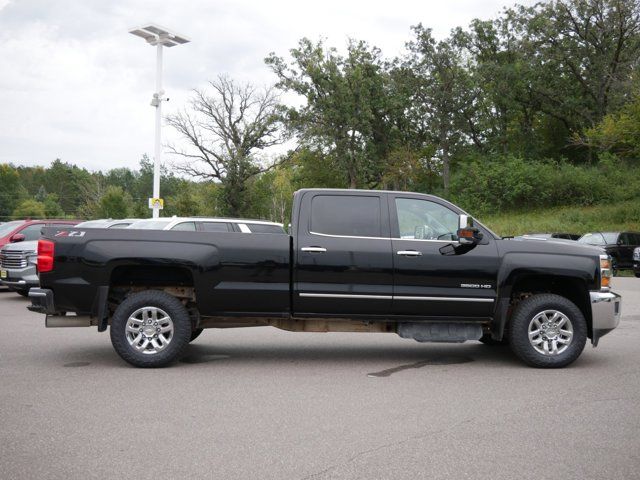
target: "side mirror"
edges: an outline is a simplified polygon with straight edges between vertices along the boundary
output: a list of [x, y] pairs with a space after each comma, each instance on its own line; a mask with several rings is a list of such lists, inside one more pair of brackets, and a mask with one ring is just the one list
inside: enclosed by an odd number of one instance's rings
[[475, 246], [482, 240], [483, 236], [479, 229], [473, 226], [473, 219], [467, 215], [459, 215], [459, 228], [457, 232], [458, 239], [459, 245], [471, 246]]
[[15, 234], [9, 239], [10, 243], [15, 243], [24, 241], [26, 237], [22, 234], [19, 233]]
[[459, 245], [476, 245], [483, 239], [483, 235], [478, 228], [474, 227], [467, 227], [458, 229], [457, 233]]

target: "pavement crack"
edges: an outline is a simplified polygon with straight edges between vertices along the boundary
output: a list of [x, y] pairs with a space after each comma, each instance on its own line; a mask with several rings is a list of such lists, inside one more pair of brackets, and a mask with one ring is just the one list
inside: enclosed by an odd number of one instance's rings
[[320, 471], [301, 478], [300, 480], [308, 480], [320, 477], [338, 468], [349, 464], [361, 457], [368, 454], [377, 452], [384, 449], [402, 445], [413, 441], [425, 438], [451, 430], [468, 423], [472, 423], [475, 419], [468, 419], [441, 429], [433, 431], [429, 431], [407, 437], [403, 439], [383, 444], [376, 447], [360, 451], [343, 461], [330, 466]]

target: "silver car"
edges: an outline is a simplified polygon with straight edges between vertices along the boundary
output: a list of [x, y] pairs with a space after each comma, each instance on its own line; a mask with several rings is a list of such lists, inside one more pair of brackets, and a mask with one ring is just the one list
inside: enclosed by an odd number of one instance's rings
[[5, 244], [0, 251], [0, 284], [7, 286], [10, 290], [14, 291], [26, 297], [30, 288], [39, 286], [39, 281], [36, 268], [37, 262], [37, 240]]

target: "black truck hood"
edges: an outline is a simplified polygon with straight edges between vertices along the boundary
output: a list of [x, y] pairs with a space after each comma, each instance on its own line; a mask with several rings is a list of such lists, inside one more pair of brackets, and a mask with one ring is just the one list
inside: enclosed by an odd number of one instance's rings
[[531, 238], [527, 239], [517, 238], [510, 238], [506, 239], [501, 239], [499, 243], [501, 251], [506, 252], [515, 252], [550, 253], [583, 256], [598, 256], [607, 252], [601, 247], [578, 243], [574, 241], [559, 239], [553, 239]]

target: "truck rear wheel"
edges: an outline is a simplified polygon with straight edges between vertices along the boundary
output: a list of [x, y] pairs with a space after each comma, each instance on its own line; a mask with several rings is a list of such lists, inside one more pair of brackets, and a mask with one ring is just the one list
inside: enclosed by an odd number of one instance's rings
[[179, 359], [189, 342], [192, 333], [190, 318], [186, 308], [179, 300], [165, 292], [153, 290], [147, 290], [130, 296], [123, 301], [117, 308], [113, 316], [110, 331], [110, 335], [113, 346], [120, 357], [134, 366], [151, 368], [167, 366]]
[[587, 335], [587, 326], [583, 314], [577, 306], [566, 298], [553, 294], [537, 294], [522, 300], [516, 308], [511, 320], [509, 334], [510, 345], [514, 353], [522, 360], [530, 366], [541, 368], [559, 368], [569, 365], [579, 357], [585, 346]]

